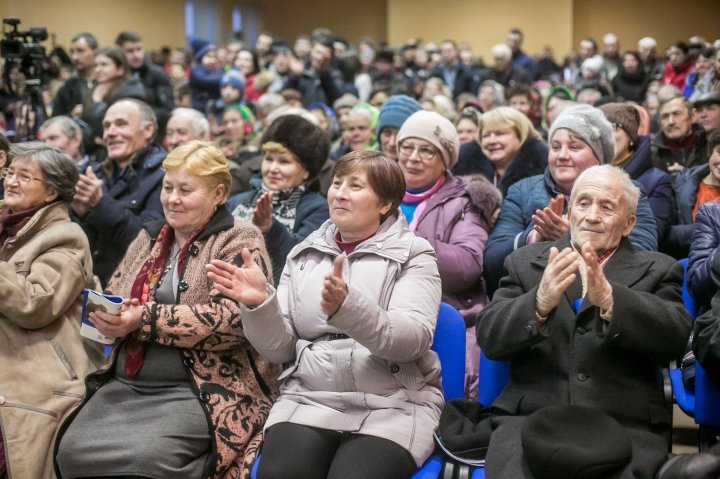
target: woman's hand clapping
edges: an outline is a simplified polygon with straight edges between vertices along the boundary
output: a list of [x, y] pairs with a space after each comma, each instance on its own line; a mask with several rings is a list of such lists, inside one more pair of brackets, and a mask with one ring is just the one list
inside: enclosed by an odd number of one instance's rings
[[268, 295], [266, 284], [267, 280], [258, 264], [254, 261], [250, 252], [247, 248], [243, 248], [242, 255], [244, 266], [239, 268], [221, 260], [214, 259], [206, 267], [208, 278], [215, 283], [215, 288], [223, 294], [247, 306], [253, 307], [261, 304], [267, 299]]

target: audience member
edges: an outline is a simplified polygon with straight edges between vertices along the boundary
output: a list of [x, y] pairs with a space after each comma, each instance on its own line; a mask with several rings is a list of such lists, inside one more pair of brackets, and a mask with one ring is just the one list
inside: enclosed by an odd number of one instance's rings
[[[0, 132], [0, 170], [4, 169], [4, 168], [9, 166], [11, 158], [10, 148], [10, 144], [6, 137]], [[0, 200], [4, 199], [4, 182], [0, 182]]]
[[491, 48], [491, 53], [493, 60], [493, 66], [481, 74], [479, 80], [481, 84], [489, 80], [495, 81], [504, 87], [508, 87], [521, 83], [527, 84], [531, 83], [529, 74], [526, 70], [513, 64], [513, 54], [511, 48], [505, 44], [498, 44]]
[[678, 173], [684, 169], [704, 164], [707, 160], [705, 132], [700, 125], [692, 124], [692, 106], [683, 96], [674, 96], [669, 99], [661, 102], [658, 111], [661, 131], [653, 134], [651, 138], [651, 152], [654, 166], [670, 173]]
[[378, 116], [377, 125], [378, 138], [380, 151], [388, 158], [392, 160], [397, 160], [398, 156], [397, 145], [397, 133], [409, 116], [423, 108], [417, 101], [406, 95], [391, 95], [380, 109]]
[[478, 131], [481, 113], [478, 108], [471, 106], [462, 110], [455, 124], [458, 136], [458, 140], [461, 147], [466, 144], [475, 141], [478, 136]]
[[[550, 143], [548, 166], [543, 174], [520, 180], [508, 189], [496, 226], [490, 236], [485, 252], [484, 274], [489, 292], [494, 292], [501, 277], [505, 275], [503, 268], [504, 259], [517, 248], [540, 241], [556, 241], [569, 229], [569, 222], [566, 213], [568, 197], [577, 178], [581, 173], [592, 166], [611, 163], [615, 156], [615, 144], [612, 125], [607, 121], [600, 110], [586, 105], [578, 105], [564, 111], [555, 121], [549, 133]], [[636, 224], [628, 237], [636, 248], [649, 251], [657, 250], [658, 241], [656, 224], [646, 197], [640, 197]]]
[[[653, 477], [666, 460], [671, 443], [672, 420], [657, 373], [660, 367], [682, 355], [692, 324], [681, 298], [682, 265], [661, 253], [636, 251], [627, 238], [634, 225], [639, 192], [625, 173], [607, 164], [585, 170], [573, 184], [568, 212], [569, 231], [553, 242], [542, 242], [513, 252], [506, 260], [507, 273], [490, 303], [478, 317], [477, 338], [482, 351], [491, 359], [509, 361], [510, 382], [491, 406], [492, 430], [485, 465], [488, 477], [570, 477], [590, 471], [598, 477]], [[580, 454], [586, 447], [596, 451], [592, 454]]]
[[461, 94], [475, 91], [475, 84], [471, 74], [459, 60], [459, 54], [457, 44], [452, 40], [444, 40], [441, 45], [440, 49], [442, 62], [431, 71], [430, 76], [442, 79], [444, 83], [449, 89], [453, 98], [457, 98]]
[[160, 201], [163, 174], [161, 164], [166, 155], [165, 151], [152, 143], [157, 129], [154, 113], [147, 104], [134, 99], [123, 99], [110, 106], [103, 121], [103, 141], [107, 146], [108, 156], [106, 161], [90, 166], [79, 179], [75, 196], [71, 205], [74, 213], [78, 216], [89, 237], [94, 266], [93, 270], [104, 286], [130, 244], [140, 231], [145, 222], [162, 219], [162, 207]]
[[707, 135], [712, 130], [720, 128], [720, 92], [709, 92], [697, 97], [693, 104], [697, 116], [698, 122]]
[[[454, 127], [449, 121], [434, 112], [421, 111], [413, 114], [405, 122], [398, 133], [398, 159], [405, 178], [406, 190], [401, 206], [401, 210], [412, 232], [426, 239], [435, 250], [442, 284], [443, 300], [459, 310], [465, 319], [467, 329], [474, 327], [474, 318], [488, 300], [482, 280], [482, 257], [488, 235], [492, 228], [501, 203], [501, 195], [490, 183], [481, 179], [466, 181], [449, 173], [457, 161], [459, 145]], [[477, 387], [477, 361], [479, 354], [472, 341], [467, 341], [468, 351], [466, 373], [466, 396], [473, 397]]]
[[614, 33], [609, 33], [603, 36], [603, 69], [605, 78], [610, 81], [617, 75], [622, 59], [620, 55], [620, 47], [619, 38]]
[[622, 99], [640, 104], [645, 100], [649, 79], [648, 75], [644, 68], [642, 61], [638, 52], [630, 50], [624, 53], [622, 62], [618, 67], [618, 72], [612, 79], [612, 87], [616, 95]]
[[674, 194], [671, 175], [653, 166], [650, 153], [650, 137], [639, 135], [641, 118], [637, 108], [628, 103], [609, 103], [599, 108], [613, 127], [615, 143], [615, 156], [611, 164], [619, 167], [623, 170], [635, 181], [641, 185], [644, 196], [647, 197], [654, 216], [657, 228], [657, 239], [663, 239], [666, 230], [673, 221], [675, 204]]
[[189, 82], [192, 98], [192, 107], [204, 113], [207, 111], [209, 105], [213, 104], [220, 96], [220, 83], [223, 75], [223, 71], [217, 57], [217, 47], [213, 44], [201, 39], [194, 39], [191, 44], [194, 59], [196, 63], [191, 69], [190, 73]]
[[480, 118], [477, 141], [461, 146], [458, 164], [453, 168], [453, 173], [460, 175], [479, 173], [483, 175], [505, 195], [510, 186], [520, 180], [544, 172], [547, 165], [548, 149], [527, 117], [517, 110], [509, 107], [499, 107], [483, 114]]
[[0, 374], [3, 386], [3, 411], [0, 440], [0, 477], [53, 478], [53, 451], [58, 422], [66, 417], [83, 397], [85, 376], [99, 367], [103, 358], [102, 344], [80, 337], [81, 296], [85, 288], [98, 289], [92, 270], [92, 260], [86, 237], [81, 228], [70, 221], [66, 205], [72, 200], [78, 175], [74, 162], [58, 148], [37, 142], [14, 145], [12, 166], [0, 169], [5, 189], [4, 202], [0, 203], [0, 242], [3, 246], [0, 258], [0, 355], [3, 365]]
[[537, 77], [537, 65], [534, 59], [529, 56], [521, 49], [524, 36], [522, 31], [517, 28], [513, 28], [508, 31], [506, 38], [506, 44], [511, 48], [513, 65], [523, 69], [527, 72], [529, 80], [534, 81]]
[[682, 91], [686, 82], [686, 77], [694, 68], [694, 64], [689, 55], [688, 45], [683, 42], [675, 42], [668, 50], [668, 61], [665, 66], [661, 80], [663, 84], [670, 84]]
[[292, 89], [300, 91], [303, 105], [319, 102], [330, 105], [342, 95], [342, 78], [340, 72], [331, 65], [334, 59], [332, 42], [325, 38], [315, 38], [313, 42], [309, 57], [304, 64], [299, 61], [291, 61], [291, 72], [283, 89]]
[[115, 38], [115, 43], [124, 53], [132, 77], [139, 79], [144, 88], [144, 101], [154, 110], [158, 123], [158, 138], [162, 139], [165, 135], [165, 127], [171, 112], [175, 108], [172, 86], [168, 75], [161, 66], [149, 62], [140, 36], [136, 33], [131, 31], [123, 31]]
[[432, 246], [412, 233], [397, 210], [404, 193], [403, 175], [397, 163], [384, 157], [381, 152], [355, 151], [339, 159], [335, 166], [333, 184], [327, 195], [331, 218], [290, 253], [277, 290], [272, 286], [244, 249], [244, 267], [238, 268], [220, 261], [213, 261], [208, 274], [220, 292], [242, 304], [242, 329], [253, 345], [272, 362], [292, 364], [284, 373], [280, 394], [265, 425], [265, 438], [257, 476], [263, 478], [309, 477], [342, 477], [407, 478], [428, 458], [434, 449], [433, 438], [443, 403], [439, 359], [430, 349], [441, 295], [440, 278]]
[[89, 317], [103, 336], [118, 339], [108, 364], [88, 379], [88, 398], [74, 417], [63, 425], [58, 440], [57, 466], [62, 477], [143, 475], [153, 477], [248, 477], [262, 437], [262, 426], [275, 397], [277, 371], [251, 347], [238, 324], [241, 313], [237, 303], [224, 295], [205, 278], [205, 265], [217, 258], [239, 266], [243, 249], [245, 261], [258, 262], [269, 273], [269, 260], [258, 230], [245, 222], [236, 224], [224, 204], [231, 179], [227, 162], [219, 149], [211, 144], [194, 141], [175, 149], [163, 162], [164, 174], [161, 200], [166, 220], [146, 224], [128, 250], [105, 290], [126, 299], [119, 314], [96, 311]]
[[328, 157], [330, 144], [327, 137], [321, 129], [298, 115], [284, 115], [274, 121], [264, 133], [261, 140], [261, 149], [263, 156], [261, 164], [261, 178], [250, 179], [250, 190], [242, 192], [228, 201], [228, 207], [234, 217], [251, 222], [257, 226], [263, 235], [269, 253], [275, 280], [279, 280], [290, 250], [329, 218], [327, 201], [318, 193], [309, 188], [316, 178]]
[[90, 94], [86, 99], [82, 111], [82, 120], [90, 126], [93, 142], [100, 144], [103, 130], [102, 122], [108, 107], [113, 103], [122, 98], [133, 98], [145, 101], [145, 91], [143, 85], [138, 79], [130, 77], [129, 68], [122, 50], [118, 47], [113, 46], [98, 49], [95, 55], [95, 84]]
[[83, 152], [83, 133], [81, 128], [75, 120], [67, 116], [57, 116], [49, 119], [42, 124], [38, 131], [38, 138], [43, 142], [57, 147], [68, 155], [74, 161], [79, 172], [84, 172], [90, 164], [90, 157]]
[[694, 228], [695, 219], [700, 205], [720, 200], [720, 130], [714, 130], [708, 135], [707, 154], [709, 158], [706, 163], [685, 169], [673, 178], [673, 186], [676, 198], [676, 209], [674, 217], [674, 222], [670, 227], [664, 241], [661, 245], [663, 251], [679, 259], [684, 258], [688, 256]]
[[[720, 240], [720, 201], [712, 201], [699, 205], [695, 218], [690, 248], [688, 256], [687, 283], [688, 290], [697, 303], [699, 313], [710, 309], [712, 299], [718, 289], [713, 279], [713, 261], [719, 252]], [[716, 150], [720, 149], [720, 145], [716, 145]], [[720, 154], [718, 151], [712, 155]]]
[[81, 112], [77, 107], [83, 105], [90, 94], [95, 78], [95, 52], [98, 47], [97, 39], [90, 33], [84, 32], [76, 35], [71, 39], [70, 56], [75, 70], [73, 74], [57, 92], [52, 110], [54, 116], [65, 115], [80, 116]]

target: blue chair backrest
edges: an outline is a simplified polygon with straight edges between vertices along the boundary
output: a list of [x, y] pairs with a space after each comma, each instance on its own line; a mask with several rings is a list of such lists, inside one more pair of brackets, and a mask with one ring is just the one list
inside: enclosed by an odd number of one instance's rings
[[683, 276], [682, 291], [682, 296], [684, 304], [693, 319], [697, 316], [697, 304], [695, 300], [692, 296], [687, 287], [687, 277], [688, 259], [686, 258], [679, 261], [683, 266], [684, 272]]
[[695, 366], [695, 413], [694, 417], [697, 424], [704, 426], [720, 427], [720, 386], [709, 377], [708, 377], [700, 363], [698, 361]]
[[463, 398], [464, 394], [465, 374], [465, 322], [460, 313], [451, 306], [445, 303], [441, 303], [439, 310], [432, 349], [438, 354], [442, 369], [442, 382], [445, 399]]
[[484, 406], [489, 407], [508, 383], [509, 381], [509, 363], [506, 361], [497, 361], [489, 359], [481, 352], [480, 356], [478, 390], [478, 400]]

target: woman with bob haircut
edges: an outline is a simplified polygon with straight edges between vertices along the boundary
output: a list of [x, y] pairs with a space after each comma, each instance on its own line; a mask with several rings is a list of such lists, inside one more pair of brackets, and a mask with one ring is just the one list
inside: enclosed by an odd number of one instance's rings
[[479, 173], [483, 175], [505, 195], [510, 186], [521, 179], [542, 173], [547, 166], [548, 148], [528, 118], [515, 108], [500, 106], [481, 115], [478, 127], [477, 141], [460, 148], [459, 161], [453, 172], [460, 175]]
[[259, 230], [247, 222], [236, 222], [224, 205], [231, 180], [227, 159], [211, 142], [191, 141], [172, 151], [162, 164], [166, 171], [160, 196], [166, 220], [148, 224], [131, 245], [105, 290], [126, 299], [121, 312], [115, 315], [98, 311], [90, 314], [91, 321], [104, 336], [118, 339], [106, 366], [86, 379], [88, 399], [62, 427], [58, 438], [57, 471], [58, 478], [74, 478], [100, 475], [104, 477], [203, 478], [247, 477], [262, 436], [262, 427], [274, 399], [276, 371], [251, 347], [238, 325], [241, 311], [236, 302], [223, 295], [205, 275], [205, 265], [216, 258], [239, 266], [243, 249], [244, 260], [254, 262], [263, 271], [270, 272], [270, 264]]
[[208, 276], [215, 281], [217, 289], [242, 304], [243, 330], [254, 346], [271, 362], [288, 365], [281, 377], [280, 395], [265, 424], [265, 438], [257, 478], [407, 478], [433, 452], [433, 435], [443, 403], [439, 359], [431, 348], [442, 289], [435, 256], [430, 243], [412, 233], [398, 209], [406, 188], [400, 166], [379, 152], [355, 151], [337, 160], [328, 197], [331, 218], [290, 252], [277, 290], [267, 280], [261, 269], [250, 260], [250, 250], [243, 250], [244, 266], [240, 268], [219, 260], [208, 266]]
[[2, 362], [0, 377], [3, 387], [0, 415], [0, 477], [14, 477], [48, 479], [53, 477], [53, 444], [59, 422], [81, 401], [84, 391], [83, 378], [98, 368], [104, 358], [102, 345], [79, 336], [83, 289], [97, 287], [92, 271], [92, 259], [87, 239], [81, 227], [70, 220], [67, 205], [73, 200], [78, 173], [73, 161], [58, 148], [37, 141], [14, 145], [11, 149], [13, 160], [9, 167], [0, 169], [5, 191], [4, 201], [0, 201], [0, 358]]

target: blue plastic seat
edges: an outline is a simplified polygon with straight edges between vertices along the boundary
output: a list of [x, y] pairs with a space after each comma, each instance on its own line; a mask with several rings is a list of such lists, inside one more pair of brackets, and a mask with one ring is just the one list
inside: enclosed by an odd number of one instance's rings
[[[445, 400], [464, 397], [465, 372], [465, 322], [460, 313], [451, 306], [442, 302], [439, 309], [432, 350], [438, 354], [442, 370], [442, 383]], [[411, 479], [438, 479], [443, 466], [442, 456], [436, 454], [430, 457], [420, 469], [413, 475]], [[251, 479], [256, 479], [256, 475], [261, 456], [257, 457], [251, 472]]]
[[[708, 429], [716, 429], [720, 427], [720, 386], [707, 376], [701, 364], [696, 361], [695, 368], [695, 391], [689, 391], [685, 386], [682, 379], [682, 372], [680, 368], [674, 368], [669, 372], [674, 396], [679, 408], [688, 415], [694, 418], [695, 422], [699, 427], [699, 451], [705, 451], [710, 445], [708, 441], [710, 434], [707, 434]], [[686, 308], [694, 320], [697, 314], [697, 304], [687, 288], [687, 272], [688, 260], [684, 259], [680, 261], [684, 268], [684, 275], [682, 289], [683, 300]]]

